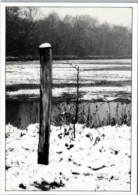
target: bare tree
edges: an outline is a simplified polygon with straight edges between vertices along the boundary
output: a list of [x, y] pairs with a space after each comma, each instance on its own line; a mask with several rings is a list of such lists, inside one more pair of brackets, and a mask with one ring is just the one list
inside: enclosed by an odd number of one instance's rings
[[80, 93], [79, 89], [80, 85], [80, 71], [79, 66], [73, 65], [72, 63], [68, 62], [68, 64], [72, 66], [76, 71], [76, 94], [75, 109], [75, 114], [73, 127], [74, 131], [74, 139], [76, 136], [76, 126], [75, 126], [78, 121], [78, 117], [79, 107], [79, 99]]

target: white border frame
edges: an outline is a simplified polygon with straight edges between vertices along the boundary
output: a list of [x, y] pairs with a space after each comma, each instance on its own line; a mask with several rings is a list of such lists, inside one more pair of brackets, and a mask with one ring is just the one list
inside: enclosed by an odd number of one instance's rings
[[[138, 28], [138, 13], [137, 15], [138, 5], [135, 3], [81, 3], [35, 3], [29, 3], [31, 2], [25, 3], [21, 3], [14, 2], [10, 3], [2, 2], [1, 5], [1, 23], [0, 27], [1, 33], [0, 32], [1, 42], [0, 59], [1, 63], [0, 70], [0, 140], [1, 138], [0, 143], [1, 143], [0, 148], [1, 149], [0, 154], [1, 163], [0, 164], [0, 186], [1, 194], [15, 194], [13, 195], [20, 194], [65, 194], [94, 194], [98, 195], [102, 194], [106, 195], [111, 194], [117, 195], [115, 194], [124, 195], [136, 195], [137, 193], [137, 138], [137, 53], [137, 47], [138, 43], [137, 39], [138, 33], [137, 34]], [[7, 6], [40, 6], [61, 7], [70, 6], [75, 7], [79, 6], [80, 7], [132, 7], [133, 9], [133, 33], [132, 46], [133, 44], [132, 51], [132, 159], [131, 163], [132, 161], [131, 167], [132, 165], [131, 180], [131, 192], [97, 192], [77, 191], [79, 192], [73, 191], [51, 191], [30, 191], [24, 192], [26, 191], [5, 191], [5, 7]]]

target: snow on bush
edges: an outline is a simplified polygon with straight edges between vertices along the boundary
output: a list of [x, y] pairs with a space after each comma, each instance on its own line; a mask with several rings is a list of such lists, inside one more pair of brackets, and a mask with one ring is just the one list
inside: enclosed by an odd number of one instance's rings
[[59, 127], [51, 126], [50, 147], [50, 161], [48, 166], [41, 165], [37, 164], [37, 156], [39, 124], [30, 124], [26, 130], [20, 130], [9, 124], [6, 127], [6, 190], [45, 190], [43, 191], [52, 190], [72, 190], [113, 191], [130, 191], [130, 175], [131, 177], [130, 162], [131, 156], [130, 152], [131, 128], [125, 125], [121, 126], [108, 126], [95, 129], [87, 128], [83, 125], [76, 124], [76, 139], [74, 140], [71, 132], [66, 133], [65, 128], [68, 130], [70, 126], [65, 126]]

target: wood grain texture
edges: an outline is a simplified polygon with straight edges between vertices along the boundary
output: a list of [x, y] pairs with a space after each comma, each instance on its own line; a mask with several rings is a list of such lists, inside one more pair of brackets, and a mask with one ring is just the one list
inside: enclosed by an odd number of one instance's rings
[[51, 87], [52, 83], [52, 51], [51, 47], [45, 47], [43, 48], [39, 48], [40, 54], [40, 128], [39, 135], [38, 154], [38, 164], [42, 164], [47, 165], [49, 162], [49, 145], [50, 127], [51, 109], [51, 105], [52, 91]]

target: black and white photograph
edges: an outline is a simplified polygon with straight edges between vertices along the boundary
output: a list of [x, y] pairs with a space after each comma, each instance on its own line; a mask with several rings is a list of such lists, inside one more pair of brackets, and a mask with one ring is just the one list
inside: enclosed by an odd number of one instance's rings
[[137, 148], [132, 147], [134, 139], [132, 138], [136, 132], [135, 127], [132, 132], [132, 123], [134, 115], [132, 115], [132, 102], [134, 90], [132, 92], [133, 75], [134, 77], [133, 67], [137, 65], [133, 57], [134, 48], [133, 50], [134, 7], [130, 5], [104, 6], [100, 5], [96, 6], [82, 6], [70, 4], [66, 6], [34, 5], [14, 5], [5, 6], [5, 131], [5, 191], [10, 193], [19, 192], [47, 192], [85, 192], [100, 193], [104, 192], [117, 193], [132, 193], [132, 178], [133, 150]]

